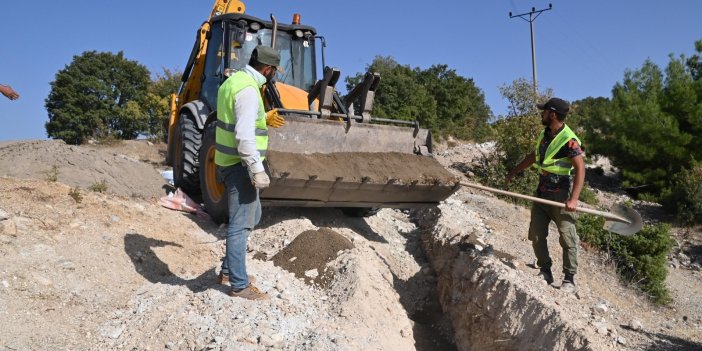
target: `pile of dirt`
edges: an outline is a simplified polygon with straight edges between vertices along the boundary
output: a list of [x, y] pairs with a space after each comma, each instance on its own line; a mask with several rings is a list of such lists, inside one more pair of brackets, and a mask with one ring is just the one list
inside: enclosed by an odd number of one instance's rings
[[0, 176], [27, 179], [41, 179], [58, 182], [85, 190], [92, 188], [123, 196], [152, 198], [166, 195], [163, 178], [154, 166], [163, 166], [155, 160], [158, 154], [158, 148], [145, 141], [129, 141], [117, 143], [113, 146], [82, 146], [68, 145], [61, 140], [52, 140], [48, 141], [25, 141], [0, 144]]
[[354, 247], [352, 243], [343, 236], [331, 230], [324, 228], [314, 231], [310, 230], [302, 232], [294, 240], [271, 259], [275, 265], [295, 274], [295, 276], [302, 279], [309, 284], [314, 284], [322, 288], [328, 288], [334, 277], [333, 271], [327, 269], [327, 264], [334, 260], [343, 250], [348, 250]]

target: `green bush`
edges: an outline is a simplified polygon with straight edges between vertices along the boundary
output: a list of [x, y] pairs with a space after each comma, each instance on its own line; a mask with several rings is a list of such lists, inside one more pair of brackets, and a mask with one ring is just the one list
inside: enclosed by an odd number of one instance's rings
[[94, 192], [96, 192], [103, 193], [107, 191], [108, 187], [106, 182], [104, 181], [106, 180], [102, 180], [102, 181], [94, 183], [88, 187], [88, 189]]
[[648, 295], [655, 302], [665, 304], [670, 302], [670, 296], [665, 284], [667, 273], [666, 263], [668, 254], [672, 248], [674, 243], [670, 233], [670, 226], [666, 224], [660, 224], [653, 226], [645, 226], [638, 234], [631, 236], [622, 236], [608, 232], [602, 228], [604, 222], [603, 218], [584, 214], [579, 216], [577, 223], [577, 230], [581, 240], [599, 249], [609, 252], [617, 266], [617, 270], [623, 280], [636, 286]]
[[694, 163], [690, 169], [683, 169], [680, 173], [673, 177], [671, 188], [664, 191], [662, 195], [664, 208], [669, 211], [676, 214], [676, 219], [683, 224], [689, 224], [702, 223], [702, 163]]
[[53, 165], [51, 169], [46, 171], [45, 174], [45, 179], [50, 182], [57, 182], [60, 171], [59, 173], [59, 168], [57, 165]]
[[68, 194], [71, 198], [73, 198], [76, 203], [80, 203], [82, 201], [83, 197], [80, 191], [80, 188], [76, 186], [77, 187], [71, 188], [71, 189]]
[[579, 198], [579, 200], [587, 204], [595, 206], [599, 204], [596, 194], [591, 188], [586, 185], [584, 185], [581, 191]]

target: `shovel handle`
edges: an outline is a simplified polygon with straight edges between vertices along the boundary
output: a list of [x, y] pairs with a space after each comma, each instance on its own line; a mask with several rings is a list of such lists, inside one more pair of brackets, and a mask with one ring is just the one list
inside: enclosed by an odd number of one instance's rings
[[[567, 206], [563, 203], [540, 198], [507, 191], [493, 188], [477, 184], [463, 182], [459, 182], [460, 185], [479, 189], [491, 192], [509, 196], [553, 206], [564, 208]], [[587, 208], [577, 207], [574, 211], [596, 215], [609, 219], [629, 224], [632, 222], [627, 219], [610, 213]]]

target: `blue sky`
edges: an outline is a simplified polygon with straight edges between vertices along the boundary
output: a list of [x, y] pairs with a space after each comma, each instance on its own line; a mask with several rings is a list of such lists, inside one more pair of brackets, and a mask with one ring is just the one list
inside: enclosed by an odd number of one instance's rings
[[[289, 22], [294, 13], [300, 13], [304, 24], [312, 25], [327, 39], [326, 64], [340, 68], [343, 77], [362, 72], [376, 55], [392, 56], [400, 63], [422, 68], [437, 64], [446, 64], [463, 76], [472, 78], [485, 95], [486, 101], [495, 115], [507, 114], [507, 103], [499, 94], [498, 87], [521, 77], [532, 79], [529, 23], [517, 18], [509, 19], [508, 12], [523, 13], [534, 7], [541, 9], [553, 3], [553, 9], [544, 13], [534, 22], [538, 81], [540, 88], [552, 88], [556, 96], [571, 100], [592, 96], [611, 97], [611, 89], [623, 76], [625, 69], [638, 69], [647, 58], [661, 66], [667, 65], [669, 53], [693, 55], [695, 40], [702, 39], [702, 0], [653, 1], [554, 0], [550, 1], [496, 0], [471, 1], [359, 0], [354, 1], [314, 0], [297, 1], [258, 0], [246, 2], [248, 14], [267, 19], [272, 12], [280, 22]], [[183, 69], [193, 44], [196, 30], [209, 14], [214, 0], [136, 1], [39, 0], [35, 1], [4, 1], [0, 13], [0, 26], [3, 44], [1, 50], [0, 83], [11, 85], [21, 96], [19, 100], [11, 101], [0, 96], [0, 140], [46, 139], [44, 124], [49, 118], [43, 104], [56, 73], [72, 61], [73, 56], [89, 50], [116, 52], [123, 51], [127, 58], [144, 64], [153, 73], [162, 72], [164, 68]]]

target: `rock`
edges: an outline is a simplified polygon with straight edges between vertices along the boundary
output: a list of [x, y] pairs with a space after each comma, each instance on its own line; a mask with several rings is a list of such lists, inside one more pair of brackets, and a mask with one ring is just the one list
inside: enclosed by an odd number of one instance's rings
[[45, 277], [36, 275], [33, 277], [35, 282], [40, 285], [46, 287], [52, 286], [53, 284], [53, 282], [49, 279]]
[[261, 337], [258, 341], [258, 343], [266, 347], [273, 347], [273, 338], [270, 336], [266, 334], [267, 335], [261, 335]]
[[629, 326], [632, 330], [637, 331], [641, 330], [642, 329], [642, 325], [641, 322], [636, 319], [632, 319], [629, 323]]
[[599, 303], [592, 307], [593, 313], [597, 314], [598, 315], [604, 315], [608, 312], [608, 308], [605, 302], [599, 302]]
[[622, 345], [626, 345], [626, 339], [624, 337], [620, 336], [619, 335], [616, 339], [617, 343]]
[[606, 322], [592, 322], [593, 326], [594, 326], [597, 333], [603, 335], [607, 335], [608, 333], [608, 327]]
[[304, 275], [309, 278], [314, 279], [319, 275], [318, 271], [316, 268], [311, 270], [305, 271]]
[[9, 214], [5, 211], [2, 209], [0, 209], [0, 221], [5, 221], [3, 220], [9, 219]]
[[118, 339], [123, 332], [124, 330], [124, 326], [120, 325], [116, 326], [108, 326], [101, 329], [100, 333], [103, 337], [107, 337], [113, 339]]
[[17, 228], [13, 220], [6, 220], [1, 222], [0, 223], [0, 232], [7, 235], [12, 236], [16, 236], [17, 234]]

